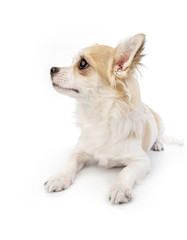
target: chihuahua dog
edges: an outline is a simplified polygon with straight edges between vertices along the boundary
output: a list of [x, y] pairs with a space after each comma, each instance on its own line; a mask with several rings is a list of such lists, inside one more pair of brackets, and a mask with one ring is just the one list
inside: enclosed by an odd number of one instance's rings
[[59, 68], [53, 67], [50, 72], [53, 86], [58, 92], [72, 97], [77, 100], [77, 113], [78, 125], [81, 129], [80, 138], [71, 156], [67, 169], [56, 176], [49, 179], [45, 184], [45, 186], [49, 192], [60, 191], [68, 188], [73, 182], [77, 172], [81, 170], [90, 159], [97, 161], [99, 165], [109, 168], [116, 167], [123, 167], [109, 193], [109, 200], [115, 204], [127, 203], [132, 198], [132, 189], [135, 183], [149, 172], [150, 168], [150, 160], [147, 153], [150, 149], [157, 151], [163, 150], [163, 139], [164, 125], [159, 115], [141, 101], [140, 91], [136, 73], [139, 65], [140, 67], [144, 48], [145, 38], [145, 34], [138, 34], [121, 43], [115, 48], [103, 45], [95, 45], [84, 49], [75, 57], [71, 66]]

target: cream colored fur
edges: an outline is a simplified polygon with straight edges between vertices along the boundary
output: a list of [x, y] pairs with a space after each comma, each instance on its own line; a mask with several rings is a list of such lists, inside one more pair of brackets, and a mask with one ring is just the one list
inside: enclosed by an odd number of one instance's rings
[[[112, 203], [117, 204], [127, 202], [131, 199], [133, 186], [137, 181], [145, 176], [150, 171], [150, 161], [146, 153], [152, 148], [159, 151], [163, 149], [162, 141], [163, 125], [159, 115], [142, 103], [136, 73], [137, 68], [140, 62], [144, 45], [145, 34], [139, 34], [121, 43], [115, 48], [101, 45], [97, 45], [83, 49], [75, 58], [71, 66], [66, 68], [60, 68], [58, 72], [52, 75], [52, 82], [58, 92], [74, 97], [77, 101], [77, 123], [81, 130], [81, 134], [78, 142], [73, 152], [68, 165], [66, 169], [56, 176], [49, 179], [45, 184], [49, 192], [56, 191], [60, 191], [67, 188], [73, 183], [76, 173], [82, 169], [90, 159], [97, 161], [99, 165], [108, 168], [119, 166], [124, 167], [117, 178], [109, 193], [109, 198]], [[79, 69], [81, 59], [85, 59], [89, 65], [84, 69]]]

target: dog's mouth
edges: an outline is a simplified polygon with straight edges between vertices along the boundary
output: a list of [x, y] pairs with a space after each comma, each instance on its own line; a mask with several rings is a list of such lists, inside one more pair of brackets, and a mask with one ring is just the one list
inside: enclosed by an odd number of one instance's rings
[[55, 83], [53, 83], [53, 85], [54, 87], [59, 88], [66, 91], [73, 91], [77, 93], [80, 93], [79, 90], [72, 88], [64, 88]]

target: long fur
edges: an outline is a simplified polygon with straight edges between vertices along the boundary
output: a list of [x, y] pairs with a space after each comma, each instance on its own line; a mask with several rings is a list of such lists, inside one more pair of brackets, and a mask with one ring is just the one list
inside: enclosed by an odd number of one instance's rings
[[[67, 188], [73, 183], [76, 173], [84, 167], [87, 161], [91, 159], [98, 162], [99, 165], [107, 168], [119, 166], [125, 167], [120, 173], [109, 193], [109, 198], [113, 204], [117, 204], [127, 202], [131, 199], [133, 186], [138, 180], [146, 175], [150, 169], [150, 161], [146, 153], [151, 149], [158, 151], [163, 150], [163, 137], [164, 127], [160, 116], [147, 106], [142, 103], [140, 95], [140, 91], [136, 73], [138, 66], [141, 65], [145, 40], [145, 34], [139, 34], [119, 44], [116, 48], [100, 45], [91, 46], [82, 50], [75, 58], [71, 66], [66, 68], [59, 68], [54, 72], [54, 68], [52, 72], [52, 81], [55, 88], [60, 93], [73, 97], [77, 100], [77, 124], [81, 129], [81, 134], [78, 142], [73, 152], [66, 170], [48, 180], [45, 185], [49, 192], [62, 190]], [[85, 69], [79, 68], [81, 61], [86, 61], [87, 64]]]

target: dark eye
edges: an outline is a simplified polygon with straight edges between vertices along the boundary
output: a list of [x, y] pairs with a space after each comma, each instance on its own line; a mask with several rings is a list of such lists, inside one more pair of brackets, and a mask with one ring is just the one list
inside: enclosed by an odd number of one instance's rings
[[86, 60], [85, 59], [81, 59], [80, 63], [79, 64], [79, 69], [82, 70], [88, 67], [88, 64]]

